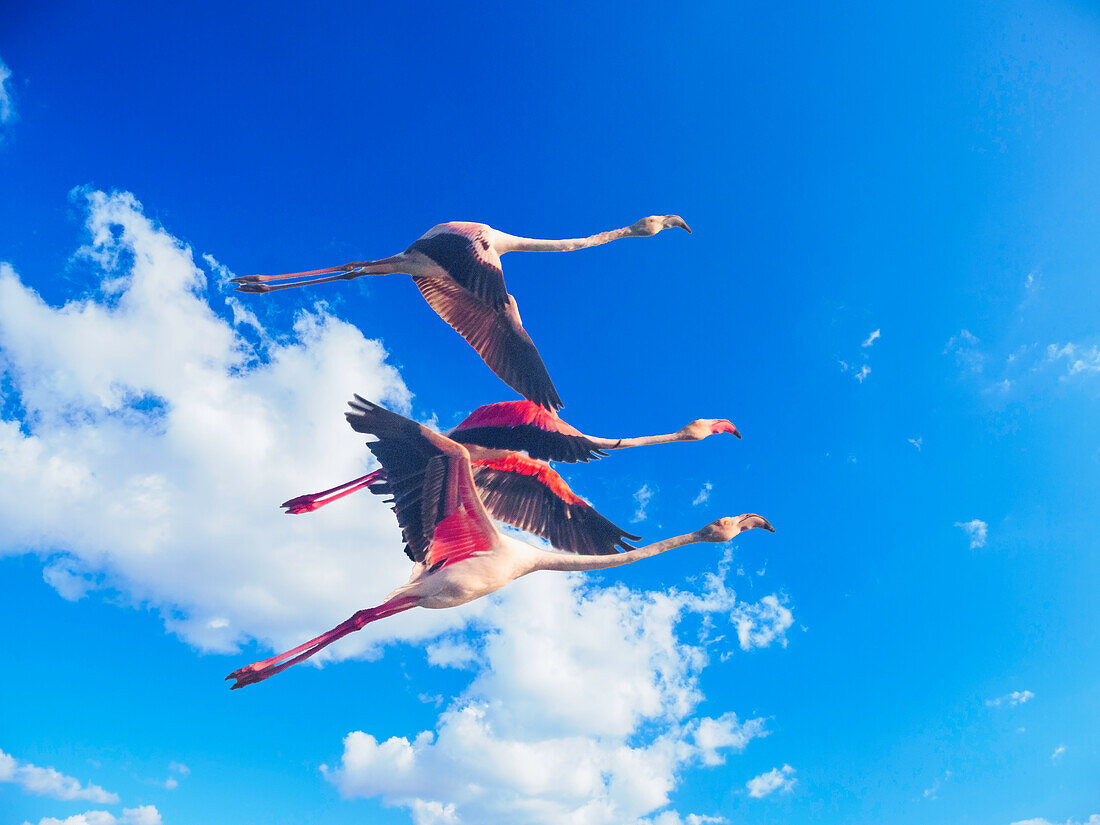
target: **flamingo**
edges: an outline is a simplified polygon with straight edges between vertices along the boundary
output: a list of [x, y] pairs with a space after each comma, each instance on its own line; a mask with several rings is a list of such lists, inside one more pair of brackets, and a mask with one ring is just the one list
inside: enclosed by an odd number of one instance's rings
[[676, 227], [692, 232], [679, 215], [649, 216], [629, 226], [578, 239], [550, 240], [525, 238], [504, 233], [478, 222], [448, 222], [433, 227], [400, 254], [387, 258], [288, 274], [243, 276], [232, 279], [238, 291], [261, 293], [372, 275], [409, 274], [429, 305], [474, 348], [492, 371], [523, 397], [549, 410], [559, 409], [563, 404], [537, 349], [523, 327], [514, 297], [507, 292], [499, 257], [510, 251], [572, 251], [600, 245], [622, 238], [654, 235], [667, 228]]
[[[674, 433], [632, 438], [604, 438], [585, 435], [564, 421], [555, 413], [525, 400], [482, 405], [447, 434], [452, 440], [466, 445], [472, 453], [475, 483], [484, 496], [498, 489], [501, 483], [497, 473], [488, 473], [490, 469], [536, 478], [545, 491], [540, 497], [555, 502], [579, 502], [572, 507], [580, 508], [583, 501], [574, 495], [565, 482], [545, 461], [585, 462], [607, 456], [607, 451], [654, 444], [701, 440], [715, 434], [730, 433], [741, 439], [739, 430], [727, 419], [696, 419]], [[513, 517], [518, 505], [514, 500], [500, 507], [495, 500], [485, 501], [491, 516], [545, 538], [558, 549], [584, 553], [599, 552], [579, 545], [562, 545], [560, 530], [555, 537], [546, 532], [559, 523], [554, 516], [581, 517], [590, 523], [596, 520], [586, 511], [551, 514], [548, 506], [539, 511], [546, 520], [538, 522], [542, 527], [533, 530], [534, 521], [519, 522]], [[376, 471], [324, 491], [298, 496], [280, 505], [291, 515], [308, 513], [379, 481], [385, 471]], [[619, 529], [619, 538], [639, 539]]]
[[574, 571], [602, 570], [631, 563], [697, 542], [724, 542], [743, 531], [759, 528], [774, 532], [772, 525], [757, 513], [721, 518], [695, 531], [621, 553], [592, 555], [548, 551], [504, 535], [495, 527], [475, 483], [469, 447], [355, 395], [346, 417], [357, 431], [373, 434], [379, 439], [367, 445], [381, 463], [386, 474], [373, 484], [375, 493], [392, 495], [392, 506], [403, 534], [407, 554], [414, 562], [410, 579], [375, 607], [361, 610], [325, 633], [279, 655], [242, 667], [227, 676], [233, 690], [264, 680], [308, 658], [339, 639], [371, 623], [416, 607], [440, 609], [461, 605], [494, 592], [522, 576], [539, 570]]

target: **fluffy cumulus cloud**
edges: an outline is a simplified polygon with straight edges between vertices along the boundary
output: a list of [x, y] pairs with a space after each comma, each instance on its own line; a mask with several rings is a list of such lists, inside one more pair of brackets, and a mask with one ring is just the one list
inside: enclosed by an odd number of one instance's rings
[[793, 614], [780, 600], [779, 596], [774, 594], [763, 597], [758, 603], [741, 602], [734, 607], [731, 617], [734, 621], [740, 646], [744, 650], [767, 647], [777, 642], [783, 647], [787, 646], [786, 632], [793, 624]]
[[[163, 820], [157, 808], [151, 804], [135, 808], [124, 809], [121, 817], [117, 817], [107, 811], [93, 810], [61, 819], [53, 817], [47, 817], [40, 820], [36, 825], [162, 825]], [[31, 825], [30, 822], [23, 825]]]
[[[59, 307], [48, 304], [7, 264], [0, 264], [0, 518], [0, 554], [36, 552], [45, 560], [45, 578], [64, 598], [75, 599], [98, 587], [159, 609], [168, 628], [202, 650], [229, 651], [251, 636], [281, 650], [381, 599], [409, 573], [394, 519], [379, 498], [365, 495], [307, 517], [279, 517], [275, 505], [288, 497], [360, 475], [368, 465], [362, 437], [348, 429], [340, 412], [353, 391], [407, 412], [411, 396], [381, 345], [319, 306], [298, 315], [288, 336], [270, 336], [246, 306], [212, 291], [188, 248], [148, 218], [130, 194], [90, 192], [81, 196], [87, 208], [87, 240], [76, 261], [94, 274], [86, 294]], [[470, 610], [413, 612], [372, 626], [330, 649], [329, 657], [362, 654], [388, 638], [417, 638], [460, 623]]]
[[777, 791], [790, 793], [797, 781], [794, 777], [795, 771], [790, 765], [785, 764], [780, 768], [774, 768], [749, 780], [746, 785], [749, 795], [754, 798], [762, 798]]
[[1014, 691], [1006, 695], [986, 701], [986, 705], [992, 707], [1008, 706], [1010, 707], [1024, 704], [1034, 698], [1035, 694], [1028, 689], [1023, 691]]
[[415, 823], [649, 823], [717, 822], [708, 812], [682, 813], [666, 808], [683, 772], [691, 767], [717, 765], [767, 732], [763, 718], [741, 719], [732, 711], [700, 718], [693, 713], [703, 699], [698, 678], [709, 659], [705, 647], [686, 644], [677, 627], [690, 614], [729, 620], [739, 604], [724, 584], [724, 571], [708, 575], [697, 593], [636, 592], [620, 586], [588, 588], [582, 576], [539, 574], [512, 585], [480, 616], [483, 665], [467, 689], [440, 713], [433, 729], [380, 740], [361, 730], [347, 735], [340, 764], [322, 770], [347, 797], [380, 797], [385, 803], [406, 808]]
[[81, 800], [101, 804], [113, 804], [119, 801], [118, 795], [93, 784], [84, 785], [76, 779], [61, 773], [52, 767], [42, 767], [17, 759], [0, 749], [0, 782], [17, 784], [24, 792], [66, 801]]
[[[187, 247], [149, 219], [132, 195], [86, 192], [88, 242], [77, 254], [77, 269], [94, 275], [81, 296], [58, 307], [47, 303], [6, 263], [0, 272], [0, 553], [37, 553], [44, 561], [44, 577], [65, 599], [105, 590], [112, 600], [155, 607], [168, 629], [202, 650], [229, 651], [251, 637], [280, 650], [382, 598], [409, 573], [395, 520], [380, 499], [365, 495], [306, 517], [279, 517], [276, 503], [360, 475], [372, 466], [361, 436], [348, 429], [339, 412], [352, 391], [407, 412], [411, 396], [381, 345], [318, 305], [298, 315], [287, 335], [270, 334], [247, 305], [212, 288]], [[367, 731], [348, 734], [339, 763], [324, 772], [345, 796], [371, 796], [405, 809], [416, 824], [469, 822], [706, 823], [715, 812], [676, 812], [667, 807], [684, 771], [719, 763], [766, 732], [762, 719], [741, 719], [727, 706], [700, 713], [699, 677], [712, 651], [724, 658], [722, 636], [692, 645], [677, 630], [691, 616], [699, 639], [723, 623], [734, 628], [743, 648], [783, 643], [791, 612], [774, 595], [745, 605], [726, 586], [729, 554], [689, 592], [638, 592], [615, 586], [588, 588], [582, 576], [543, 574], [519, 581], [496, 597], [451, 611], [413, 611], [371, 626], [330, 650], [330, 656], [368, 655], [384, 642], [420, 640], [432, 665], [467, 669], [469, 686], [449, 703], [428, 696], [441, 710], [430, 729], [379, 741]], [[160, 815], [151, 807], [116, 813], [93, 811], [81, 815], [87, 825], [156, 825]], [[71, 798], [114, 803], [114, 794], [70, 780], [53, 783]], [[13, 781], [32, 784], [33, 772], [8, 756], [0, 768]], [[179, 784], [187, 769], [173, 765], [166, 783]], [[653, 490], [643, 487], [637, 503], [643, 514]], [[206, 263], [223, 278], [227, 273], [209, 256]]]
[[973, 519], [966, 522], [956, 522], [955, 526], [961, 528], [966, 534], [969, 540], [971, 549], [976, 549], [984, 547], [986, 543], [988, 530], [988, 524], [980, 519]]

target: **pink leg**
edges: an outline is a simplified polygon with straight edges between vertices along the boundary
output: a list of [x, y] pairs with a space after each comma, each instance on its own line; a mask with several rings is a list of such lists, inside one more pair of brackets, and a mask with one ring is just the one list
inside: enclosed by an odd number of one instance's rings
[[415, 607], [418, 601], [416, 597], [403, 597], [383, 604], [377, 607], [359, 611], [351, 617], [324, 634], [274, 657], [241, 668], [228, 675], [225, 680], [237, 680], [231, 689], [237, 689], [266, 679], [310, 657], [328, 645], [349, 634], [359, 630], [369, 623]]
[[[323, 506], [371, 484], [383, 475], [384, 470], [378, 470], [361, 477], [329, 489], [317, 493], [307, 494], [293, 498], [279, 505], [286, 509], [287, 514], [301, 514], [311, 512]], [[330, 495], [344, 490], [336, 495]]]
[[[374, 275], [391, 274], [397, 271], [397, 267], [404, 259], [403, 255], [373, 261], [355, 262], [339, 266], [307, 271], [274, 275], [259, 275], [241, 276], [231, 279], [237, 290], [243, 292], [267, 292], [302, 286], [319, 284], [336, 280], [348, 280], [365, 275]], [[270, 286], [267, 281], [294, 281]], [[299, 278], [307, 280], [295, 281]]]

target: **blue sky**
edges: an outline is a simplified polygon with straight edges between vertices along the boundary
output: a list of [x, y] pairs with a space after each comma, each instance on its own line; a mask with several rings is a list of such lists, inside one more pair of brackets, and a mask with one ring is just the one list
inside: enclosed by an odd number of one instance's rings
[[[0, 42], [0, 614], [7, 633], [0, 701], [0, 806], [3, 821], [79, 825], [221, 823], [827, 823], [1083, 823], [1100, 816], [1100, 557], [1097, 552], [1100, 205], [1100, 17], [1085, 3], [882, 4], [748, 4], [366, 8], [209, 4], [100, 10], [74, 3], [6, 8]], [[277, 502], [363, 473], [368, 454], [340, 413], [354, 391], [449, 428], [477, 405], [514, 397], [398, 277], [237, 299], [223, 285], [228, 273], [283, 272], [394, 254], [440, 220], [480, 220], [513, 234], [570, 238], [670, 211], [695, 229], [566, 255], [508, 255], [505, 276], [566, 404], [562, 416], [584, 431], [611, 437], [673, 431], [695, 417], [729, 416], [746, 437], [629, 451], [565, 475], [608, 516], [655, 539], [749, 510], [767, 515], [778, 534], [747, 533], [731, 547], [698, 546], [597, 577], [534, 577], [461, 611], [412, 611], [339, 643], [326, 661], [230, 694], [224, 674], [318, 632], [379, 598], [408, 574], [391, 515], [365, 494], [296, 520], [279, 515]], [[652, 494], [636, 522], [639, 489]]]

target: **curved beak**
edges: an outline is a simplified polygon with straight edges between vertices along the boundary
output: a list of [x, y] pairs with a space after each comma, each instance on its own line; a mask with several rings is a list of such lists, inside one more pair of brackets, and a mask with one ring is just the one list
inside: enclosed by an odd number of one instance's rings
[[667, 217], [669, 227], [675, 227], [682, 228], [690, 234], [692, 234], [692, 231], [688, 224], [679, 216], [675, 215], [671, 215]]
[[749, 526], [745, 529], [754, 529], [759, 528], [774, 533], [775, 529], [767, 519], [757, 514], [748, 514], [742, 518], [742, 522], [747, 522]]

